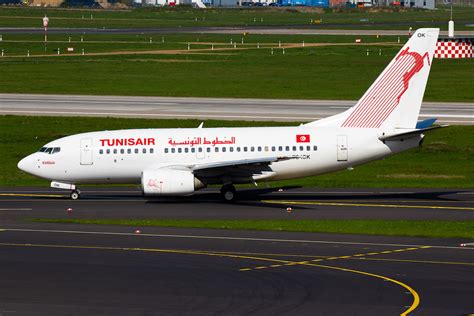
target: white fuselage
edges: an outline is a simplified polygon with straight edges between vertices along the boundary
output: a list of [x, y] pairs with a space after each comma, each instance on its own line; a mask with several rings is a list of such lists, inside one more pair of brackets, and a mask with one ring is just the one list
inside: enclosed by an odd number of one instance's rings
[[[295, 127], [225, 128], [148, 129], [105, 131], [85, 133], [65, 137], [46, 144], [45, 148], [60, 148], [59, 153], [37, 152], [23, 159], [18, 165], [22, 170], [45, 179], [67, 183], [140, 183], [143, 170], [182, 166], [191, 166], [246, 159], [256, 159], [266, 157], [290, 157], [291, 159], [271, 163], [266, 171], [253, 175], [251, 181], [270, 180], [279, 180], [311, 176], [347, 168], [374, 160], [418, 146], [422, 136], [408, 139], [404, 142], [383, 142], [378, 139], [381, 130], [299, 126]], [[209, 179], [209, 184], [229, 182], [235, 183], [250, 182], [244, 179], [217, 179]]]

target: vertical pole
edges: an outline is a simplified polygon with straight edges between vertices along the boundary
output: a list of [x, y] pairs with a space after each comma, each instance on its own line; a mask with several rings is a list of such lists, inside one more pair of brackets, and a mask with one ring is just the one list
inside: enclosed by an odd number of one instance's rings
[[44, 27], [44, 49], [46, 52], [47, 48], [47, 27]]

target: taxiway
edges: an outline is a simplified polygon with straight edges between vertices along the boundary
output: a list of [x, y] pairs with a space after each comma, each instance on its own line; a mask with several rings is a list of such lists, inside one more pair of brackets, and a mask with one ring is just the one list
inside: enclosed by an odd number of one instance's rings
[[[182, 118], [207, 119], [242, 120], [273, 121], [312, 121], [340, 113], [354, 105], [357, 101], [327, 100], [294, 100], [260, 99], [208, 98], [156, 97], [100, 96], [59, 95], [23, 94], [0, 94], [0, 115], [9, 115], [81, 116], [124, 117], [149, 118]], [[421, 108], [420, 119], [436, 117], [439, 123], [446, 124], [474, 124], [474, 103], [424, 102]]]
[[[0, 279], [0, 313], [20, 315], [106, 314], [123, 315], [210, 315], [272, 314], [293, 315], [407, 315], [411, 313], [422, 315], [468, 314], [473, 312], [472, 297], [474, 293], [474, 247], [460, 247], [460, 243], [473, 242], [464, 240], [353, 235], [167, 228], [38, 223], [31, 222], [31, 218], [137, 218], [250, 219], [357, 218], [474, 220], [474, 192], [470, 190], [316, 190], [284, 187], [282, 192], [265, 189], [244, 191], [239, 202], [231, 205], [220, 202], [217, 192], [211, 189], [185, 199], [144, 200], [136, 188], [85, 188], [81, 200], [68, 201], [66, 192], [52, 191], [46, 188], [1, 188], [0, 193]], [[285, 212], [286, 205], [293, 205], [293, 213]]]

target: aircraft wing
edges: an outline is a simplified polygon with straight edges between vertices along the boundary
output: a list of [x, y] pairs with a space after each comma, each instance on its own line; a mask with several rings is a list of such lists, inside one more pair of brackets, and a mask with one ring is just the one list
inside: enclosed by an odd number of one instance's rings
[[208, 178], [219, 177], [228, 177], [233, 178], [238, 177], [250, 177], [256, 175], [273, 174], [273, 172], [269, 166], [274, 162], [292, 159], [292, 157], [265, 157], [263, 158], [245, 159], [199, 164], [190, 167], [190, 169], [194, 174]]

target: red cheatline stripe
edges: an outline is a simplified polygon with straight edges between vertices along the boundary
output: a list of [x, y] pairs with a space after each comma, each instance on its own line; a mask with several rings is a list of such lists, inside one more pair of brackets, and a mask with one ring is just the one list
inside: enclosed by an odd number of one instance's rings
[[360, 114], [365, 112], [371, 103], [370, 101], [374, 94], [378, 92], [381, 87], [382, 83], [386, 81], [390, 77], [395, 68], [393, 63], [392, 65], [380, 79], [376, 83], [371, 90], [368, 91], [359, 104], [355, 110], [346, 120], [341, 126], [345, 127], [354, 125], [354, 122], [359, 118]]
[[[400, 68], [404, 65], [400, 62], [398, 62], [392, 66], [382, 80], [379, 81], [376, 88], [372, 90], [370, 96], [372, 96], [377, 93], [379, 95], [380, 95], [379, 91], [382, 89], [385, 90], [388, 83], [393, 82], [393, 80], [399, 73]], [[357, 126], [361, 123], [360, 120], [365, 114], [367, 112], [374, 109], [370, 109], [374, 102], [381, 102], [381, 100], [376, 98], [374, 101], [373, 97], [368, 103], [364, 104], [364, 107], [353, 116], [349, 123], [349, 120], [345, 126], [349, 126], [353, 127]], [[385, 91], [381, 91], [382, 97], [385, 93]], [[405, 59], [403, 55], [401, 62]]]
[[387, 106], [388, 106], [392, 103], [394, 99], [394, 95], [396, 92], [393, 88], [396, 81], [399, 81], [401, 76], [405, 73], [405, 69], [407, 69], [406, 62], [404, 65], [404, 60], [402, 60], [399, 67], [393, 77], [384, 86], [384, 93], [382, 94], [382, 98], [378, 99], [378, 104], [373, 112], [368, 114], [362, 122], [360, 122], [359, 127], [367, 127], [369, 123], [374, 120], [378, 119], [383, 112], [385, 112]]
[[397, 72], [396, 77], [391, 80], [391, 81], [387, 83], [385, 88], [388, 90], [385, 96], [381, 101], [379, 105], [378, 110], [375, 115], [373, 115], [366, 120], [364, 127], [368, 127], [373, 122], [383, 116], [383, 115], [392, 104], [396, 103], [396, 96], [398, 92], [397, 87], [401, 92], [404, 86], [399, 86], [396, 84], [403, 80], [403, 76], [406, 72], [407, 69], [411, 67], [410, 62], [409, 64], [407, 57], [401, 61], [401, 66]]
[[365, 112], [367, 108], [371, 105], [371, 100], [373, 100], [373, 96], [378, 93], [382, 86], [384, 82], [390, 78], [396, 69], [394, 62], [387, 70], [380, 79], [376, 83], [371, 90], [369, 90], [365, 96], [361, 101], [356, 109], [352, 114], [346, 121], [343, 126], [349, 126], [353, 125], [356, 120], [358, 119], [360, 114]]
[[402, 97], [410, 87], [410, 83], [413, 79], [414, 75], [415, 77], [419, 71], [423, 66], [424, 65], [414, 65], [416, 66], [409, 70], [414, 72], [413, 76], [409, 79], [407, 89], [406, 91], [403, 85], [404, 84], [403, 80], [402, 82], [401, 90], [397, 92], [393, 103], [390, 104], [383, 113], [379, 116], [378, 120], [374, 121], [373, 123], [373, 127], [378, 128], [382, 124], [398, 105], [397, 99], [399, 96]]
[[[387, 94], [383, 101], [383, 103], [379, 106], [379, 110], [377, 111], [377, 115], [372, 115], [365, 123], [363, 127], [371, 127], [373, 123], [377, 122], [381, 119], [385, 119], [387, 113], [391, 112], [391, 108], [398, 106], [397, 98], [398, 94], [403, 90], [403, 76], [410, 67], [411, 67], [410, 62], [405, 62], [404, 67], [400, 69], [397, 73], [397, 77], [389, 83], [387, 84], [387, 88], [390, 89]], [[400, 84], [400, 81], [402, 85], [397, 85], [397, 80], [399, 84]]]
[[[387, 94], [387, 87], [389, 88], [393, 84], [394, 80], [399, 79], [401, 73], [404, 73], [404, 70], [409, 67], [405, 60], [407, 60], [406, 56], [402, 56], [402, 58], [397, 63], [395, 67], [392, 67], [383, 80], [380, 81], [375, 92], [377, 92], [378, 96], [382, 95], [382, 99], [378, 98], [372, 99], [365, 105], [363, 111], [358, 111], [357, 115], [352, 118], [351, 123], [347, 122], [346, 126], [350, 125], [352, 127], [361, 127], [369, 119], [368, 115], [370, 115], [370, 118], [377, 114], [380, 110], [382, 105], [386, 103], [386, 99], [391, 96], [390, 92], [389, 90]], [[378, 93], [381, 89], [382, 93]], [[374, 103], [378, 103], [374, 107]], [[371, 93], [371, 97], [372, 95], [375, 93]]]

